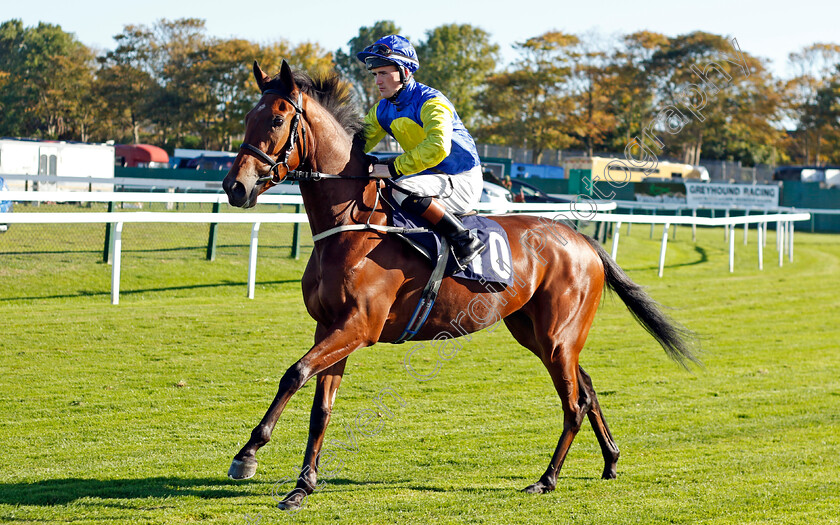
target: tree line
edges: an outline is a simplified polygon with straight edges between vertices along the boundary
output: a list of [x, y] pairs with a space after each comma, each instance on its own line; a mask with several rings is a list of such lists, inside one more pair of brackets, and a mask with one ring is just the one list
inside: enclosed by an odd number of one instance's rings
[[[511, 64], [502, 65], [499, 47], [488, 32], [468, 24], [447, 24], [427, 31], [424, 39], [414, 41], [421, 63], [416, 79], [443, 91], [452, 101], [468, 127], [480, 142], [532, 149], [536, 163], [547, 149], [573, 149], [587, 153], [622, 152], [631, 145], [645, 143], [660, 156], [695, 164], [704, 159], [741, 161], [744, 165], [797, 163], [822, 165], [840, 162], [840, 44], [815, 44], [790, 55], [793, 77], [775, 78], [766, 60], [743, 51], [724, 36], [698, 31], [673, 37], [645, 31], [608, 39], [592, 34], [544, 33], [513, 45], [516, 57]], [[176, 147], [236, 150], [244, 132], [244, 117], [259, 97], [251, 75], [251, 63], [257, 59], [265, 71], [278, 71], [283, 59], [315, 76], [336, 71], [351, 85], [361, 112], [377, 102], [378, 90], [354, 54], [383, 35], [402, 32], [392, 21], [381, 21], [358, 30], [345, 47], [331, 52], [314, 43], [293, 44], [282, 39], [265, 45], [241, 39], [220, 39], [209, 36], [201, 18], [162, 19], [150, 26], [128, 24], [114, 39], [114, 49], [93, 51], [56, 25], [42, 23], [30, 28], [15, 19], [0, 24], [0, 136], [121, 143], [153, 143], [171, 151]]]

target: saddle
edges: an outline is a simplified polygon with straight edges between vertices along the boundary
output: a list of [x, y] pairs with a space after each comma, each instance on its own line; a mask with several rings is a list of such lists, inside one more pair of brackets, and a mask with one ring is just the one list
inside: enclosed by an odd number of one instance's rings
[[[488, 247], [462, 271], [458, 268], [453, 258], [449, 256], [443, 276], [451, 276], [483, 282], [491, 282], [506, 285], [512, 285], [510, 246], [506, 231], [494, 220], [471, 211], [457, 216], [463, 223], [466, 228], [470, 230]], [[430, 263], [436, 264], [441, 253], [449, 249], [443, 250], [444, 237], [434, 231], [426, 220], [403, 210], [390, 196], [384, 196], [385, 201], [392, 207], [392, 226], [399, 228], [404, 228], [411, 231], [396, 233], [399, 238]]]
[[385, 196], [385, 201], [392, 207], [392, 226], [407, 230], [395, 234], [422, 257], [430, 262], [434, 268], [413, 313], [402, 334], [394, 343], [398, 344], [410, 340], [423, 326], [434, 305], [443, 277], [452, 276], [478, 281], [483, 285], [491, 281], [508, 287], [513, 281], [511, 254], [507, 233], [497, 222], [472, 212], [459, 215], [465, 227], [473, 231], [488, 248], [461, 270], [455, 262], [446, 239], [431, 229], [430, 224], [423, 218], [406, 212], [389, 196]]

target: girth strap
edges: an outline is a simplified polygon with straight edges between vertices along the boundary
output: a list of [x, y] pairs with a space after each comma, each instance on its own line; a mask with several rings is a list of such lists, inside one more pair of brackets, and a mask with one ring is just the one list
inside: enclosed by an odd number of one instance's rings
[[419, 331], [425, 323], [435, 303], [444, 275], [445, 270], [450, 254], [449, 245], [445, 239], [441, 237], [441, 247], [435, 267], [421, 295], [419, 302], [402, 334], [394, 342], [394, 344], [400, 344], [413, 338]]

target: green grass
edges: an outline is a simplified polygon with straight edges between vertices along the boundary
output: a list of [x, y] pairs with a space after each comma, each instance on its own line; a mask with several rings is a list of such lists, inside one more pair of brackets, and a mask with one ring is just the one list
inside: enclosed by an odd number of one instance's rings
[[259, 453], [260, 469], [255, 479], [236, 483], [225, 477], [230, 462], [270, 403], [282, 372], [310, 347], [314, 325], [301, 304], [299, 280], [306, 260], [289, 260], [290, 229], [262, 232], [256, 300], [246, 299], [248, 229], [227, 231], [215, 262], [204, 261], [205, 227], [126, 233], [121, 305], [109, 305], [110, 266], [101, 263], [101, 225], [83, 234], [56, 227], [27, 230], [18, 225], [0, 236], [0, 448], [0, 521], [12, 523], [247, 523], [246, 514], [267, 523], [622, 523], [837, 523], [840, 504], [840, 327], [840, 237], [796, 233], [796, 260], [779, 269], [771, 231], [763, 273], [757, 270], [754, 237], [746, 248], [738, 231], [735, 274], [728, 273], [727, 245], [720, 230], [699, 230], [696, 246], [685, 228], [669, 246], [665, 277], [657, 278], [658, 239], [649, 239], [647, 227], [636, 227], [621, 239], [619, 263], [678, 319], [703, 335], [705, 368], [689, 374], [674, 364], [631, 318], [617, 298], [605, 298], [582, 356], [621, 451], [618, 480], [601, 481], [602, 458], [588, 421], [574, 443], [554, 493], [538, 497], [518, 492], [543, 474], [563, 425], [558, 399], [539, 360], [514, 343], [504, 328], [476, 335], [434, 380], [420, 384], [400, 366], [408, 346], [378, 345], [351, 355], [327, 439], [341, 439], [382, 388], [391, 387], [406, 401], [375, 435], [360, 437], [356, 454], [333, 448], [341, 465], [297, 515], [274, 509], [274, 484], [300, 468], [314, 386], [309, 383], [292, 399], [268, 445]]

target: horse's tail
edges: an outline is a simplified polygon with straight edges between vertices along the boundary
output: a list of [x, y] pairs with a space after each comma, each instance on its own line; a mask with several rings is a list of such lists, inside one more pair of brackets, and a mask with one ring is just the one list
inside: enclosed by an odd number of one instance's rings
[[690, 361], [700, 365], [698, 358], [694, 355], [693, 350], [698, 347], [697, 336], [690, 330], [673, 320], [662, 311], [662, 307], [645, 292], [643, 288], [631, 280], [597, 241], [590, 237], [583, 235], [590, 245], [595, 249], [603, 264], [606, 284], [609, 289], [615, 292], [624, 303], [638, 323], [659, 342], [670, 358], [687, 368]]

